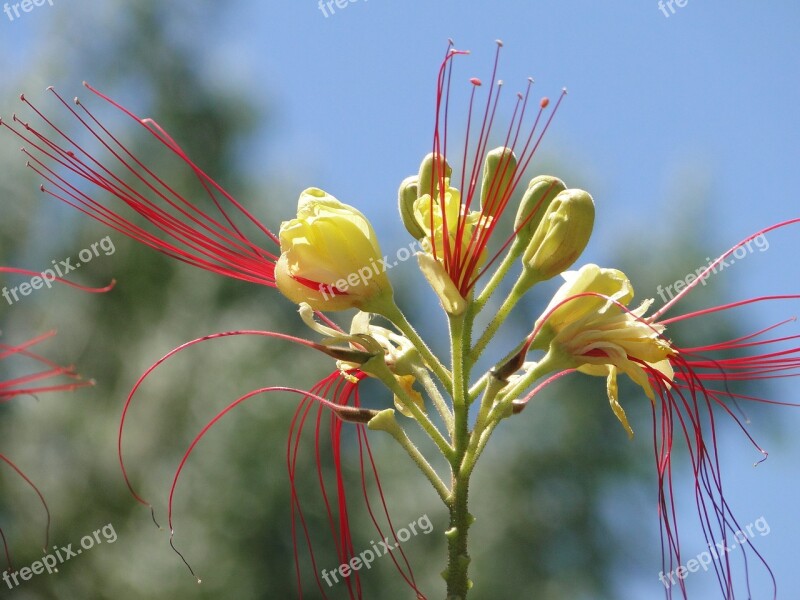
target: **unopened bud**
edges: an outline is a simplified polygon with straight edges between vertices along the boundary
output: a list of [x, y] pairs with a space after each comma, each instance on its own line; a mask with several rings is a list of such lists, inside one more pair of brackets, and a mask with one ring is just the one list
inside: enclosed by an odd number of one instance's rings
[[419, 225], [414, 215], [414, 204], [417, 200], [419, 196], [418, 176], [410, 176], [403, 180], [400, 186], [398, 194], [398, 205], [401, 219], [408, 232], [416, 239], [422, 239], [426, 234]]
[[505, 147], [498, 147], [488, 153], [485, 160], [483, 172], [483, 178], [481, 194], [481, 213], [493, 216], [499, 214], [503, 205], [507, 200], [507, 194], [510, 194], [510, 188], [515, 178], [517, 163], [516, 157], [510, 149]]
[[453, 171], [443, 156], [430, 153], [421, 162], [418, 178], [418, 192], [419, 196], [429, 195], [433, 198], [436, 198], [443, 179], [448, 179]]
[[521, 201], [515, 220], [514, 226], [518, 240], [526, 243], [530, 240], [542, 219], [550, 204], [560, 192], [566, 190], [566, 186], [563, 181], [553, 176], [542, 175], [536, 177], [531, 180]]
[[523, 256], [523, 266], [539, 281], [547, 280], [569, 268], [577, 259], [586, 247], [592, 232], [595, 212], [593, 199], [586, 191], [575, 189], [561, 191], [548, 207], [533, 235]]

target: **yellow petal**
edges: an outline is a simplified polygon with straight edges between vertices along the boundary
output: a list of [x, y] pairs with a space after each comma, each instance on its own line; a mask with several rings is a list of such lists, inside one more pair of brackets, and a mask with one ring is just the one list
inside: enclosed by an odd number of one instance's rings
[[628, 422], [626, 414], [618, 399], [617, 371], [615, 367], [609, 366], [607, 381], [607, 392], [611, 408], [618, 419], [627, 432], [630, 438], [633, 438], [634, 433]]
[[[421, 394], [412, 387], [416, 378], [412, 375], [405, 375], [401, 376], [396, 376], [397, 381], [400, 386], [416, 405], [424, 412], [425, 410], [425, 403]], [[411, 411], [404, 406], [396, 395], [394, 397], [394, 403], [397, 410], [406, 417], [413, 418]]]
[[422, 272], [439, 298], [445, 311], [452, 315], [460, 315], [466, 308], [466, 301], [462, 296], [440, 262], [431, 255], [426, 253], [417, 253], [418, 262]]

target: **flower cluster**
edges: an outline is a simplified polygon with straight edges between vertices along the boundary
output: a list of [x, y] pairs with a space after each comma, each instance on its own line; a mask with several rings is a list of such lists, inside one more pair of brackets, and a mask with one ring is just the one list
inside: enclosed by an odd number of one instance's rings
[[[402, 181], [398, 194], [399, 217], [408, 233], [421, 243], [417, 260], [449, 323], [450, 353], [447, 361], [436, 355], [397, 306], [388, 274], [374, 269], [382, 254], [374, 229], [362, 212], [314, 186], [301, 192], [296, 217], [282, 223], [276, 236], [199, 168], [155, 121], [139, 118], [88, 85], [88, 90], [122, 111], [182, 161], [202, 185], [214, 207], [214, 217], [175, 192], [158, 173], [124, 147], [79, 100], [74, 109], [53, 91], [58, 101], [99, 141], [109, 160], [103, 163], [22, 96], [50, 132], [17, 118], [4, 126], [24, 141], [30, 166], [45, 179], [43, 191], [150, 247], [195, 266], [242, 280], [274, 287], [299, 307], [301, 317], [318, 338], [317, 342], [268, 331], [230, 331], [186, 342], [163, 357], [142, 375], [127, 398], [120, 427], [119, 454], [124, 476], [137, 501], [150, 505], [134, 491], [123, 460], [122, 435], [129, 406], [141, 383], [168, 359], [191, 346], [224, 336], [263, 335], [316, 350], [337, 361], [331, 374], [307, 390], [277, 386], [264, 387], [240, 397], [215, 416], [194, 438], [177, 469], [170, 492], [169, 521], [172, 532], [172, 499], [185, 461], [209, 429], [235, 407], [256, 395], [289, 391], [302, 397], [290, 429], [287, 464], [292, 485], [296, 479], [301, 433], [305, 425], [316, 420], [318, 479], [341, 565], [356, 557], [348, 519], [348, 499], [341, 466], [341, 429], [347, 422], [356, 428], [365, 501], [381, 537], [385, 536], [366, 494], [368, 480], [377, 489], [389, 536], [395, 534], [367, 439], [368, 430], [388, 432], [427, 478], [448, 510], [446, 586], [449, 598], [466, 598], [470, 588], [468, 534], [473, 518], [468, 509], [470, 477], [486, 445], [501, 422], [521, 413], [547, 384], [574, 372], [605, 378], [609, 406], [629, 436], [633, 436], [617, 381], [624, 374], [640, 388], [652, 408], [664, 570], [682, 564], [672, 480], [673, 445], [682, 438], [688, 447], [701, 526], [709, 542], [725, 541], [738, 527], [722, 487], [716, 448], [716, 414], [727, 414], [744, 430], [730, 406], [738, 400], [769, 402], [729, 390], [725, 382], [798, 375], [800, 348], [791, 344], [798, 336], [770, 337], [771, 328], [732, 340], [717, 340], [700, 347], [684, 347], [670, 335], [670, 324], [755, 303], [798, 299], [798, 295], [758, 297], [669, 318], [663, 316], [709, 275], [718, 263], [757, 236], [800, 222], [797, 218], [758, 231], [724, 253], [668, 303], [654, 311], [652, 298], [633, 306], [634, 288], [624, 272], [587, 263], [573, 270], [588, 244], [595, 221], [595, 201], [587, 191], [570, 188], [558, 177], [540, 175], [525, 182], [532, 159], [566, 92], [553, 104], [545, 97], [531, 110], [532, 79], [518, 98], [499, 147], [489, 147], [503, 83], [497, 80], [497, 58], [481, 109], [481, 80], [472, 77], [463, 151], [454, 161], [449, 159], [448, 119], [455, 58], [467, 53], [448, 46], [437, 81], [433, 146], [416, 173]], [[536, 285], [561, 275], [564, 282], [525, 334], [483, 374], [475, 373], [477, 362], [508, 317]], [[325, 597], [300, 499], [292, 492], [292, 523], [299, 588], [304, 580], [297, 548], [298, 530], [308, 545], [318, 591]], [[330, 442], [335, 475], [335, 494], [323, 474], [319, 437], [323, 409], [331, 411]], [[388, 391], [383, 409], [362, 408], [358, 388], [367, 377], [381, 382]], [[406, 432], [419, 426], [449, 467], [446, 478]], [[391, 557], [408, 586], [423, 599], [402, 549]], [[734, 580], [729, 562], [715, 568], [724, 597], [733, 597]], [[492, 295], [516, 272], [501, 303], [486, 317]], [[345, 580], [350, 597], [362, 597], [358, 572]], [[324, 314], [356, 310], [348, 326]], [[516, 205], [513, 227], [507, 228], [503, 215]], [[256, 228], [258, 238], [246, 235], [244, 226]], [[124, 182], [133, 175], [138, 187]]]

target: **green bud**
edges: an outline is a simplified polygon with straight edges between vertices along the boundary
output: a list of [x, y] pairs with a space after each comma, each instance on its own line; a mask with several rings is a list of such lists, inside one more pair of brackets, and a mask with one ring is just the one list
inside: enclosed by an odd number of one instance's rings
[[425, 237], [425, 233], [419, 225], [414, 215], [413, 205], [419, 196], [418, 176], [410, 176], [403, 180], [400, 186], [398, 194], [398, 204], [401, 220], [410, 234], [416, 239], [421, 239]]
[[521, 202], [515, 219], [514, 228], [517, 233], [517, 239], [526, 244], [530, 240], [542, 219], [550, 204], [560, 192], [567, 188], [563, 181], [553, 176], [541, 175], [531, 180]]
[[537, 280], [544, 281], [568, 269], [578, 258], [588, 243], [593, 227], [595, 212], [593, 199], [586, 191], [575, 189], [569, 189], [560, 192], [550, 204], [532, 237], [523, 255], [523, 263], [525, 270], [530, 272]]
[[481, 195], [481, 211], [496, 216], [500, 211], [501, 203], [508, 193], [516, 173], [517, 160], [511, 149], [504, 147], [498, 147], [489, 152], [486, 157], [484, 165]]
[[436, 197], [439, 185], [440, 179], [443, 175], [438, 171], [443, 163], [445, 168], [444, 177], [449, 178], [452, 172], [452, 169], [443, 157], [435, 157], [434, 153], [429, 153], [423, 160], [420, 166], [418, 178], [418, 192], [420, 197], [429, 194]]

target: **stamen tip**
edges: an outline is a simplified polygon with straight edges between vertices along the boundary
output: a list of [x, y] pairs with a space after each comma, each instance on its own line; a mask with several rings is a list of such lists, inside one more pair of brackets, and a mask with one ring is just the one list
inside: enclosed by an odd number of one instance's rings
[[22, 92], [19, 97], [20, 101], [26, 102], [24, 101], [26, 101], [24, 92], [23, 94]]
[[476, 77], [472, 77], [474, 78], [470, 78], [469, 82], [476, 86], [480, 86], [482, 85], [482, 81], [478, 78]]
[[503, 41], [499, 39], [495, 40], [495, 42], [498, 46], [499, 47], [503, 47]]
[[543, 97], [540, 101], [540, 107], [543, 109], [547, 107], [549, 105], [550, 101], [548, 97]]

